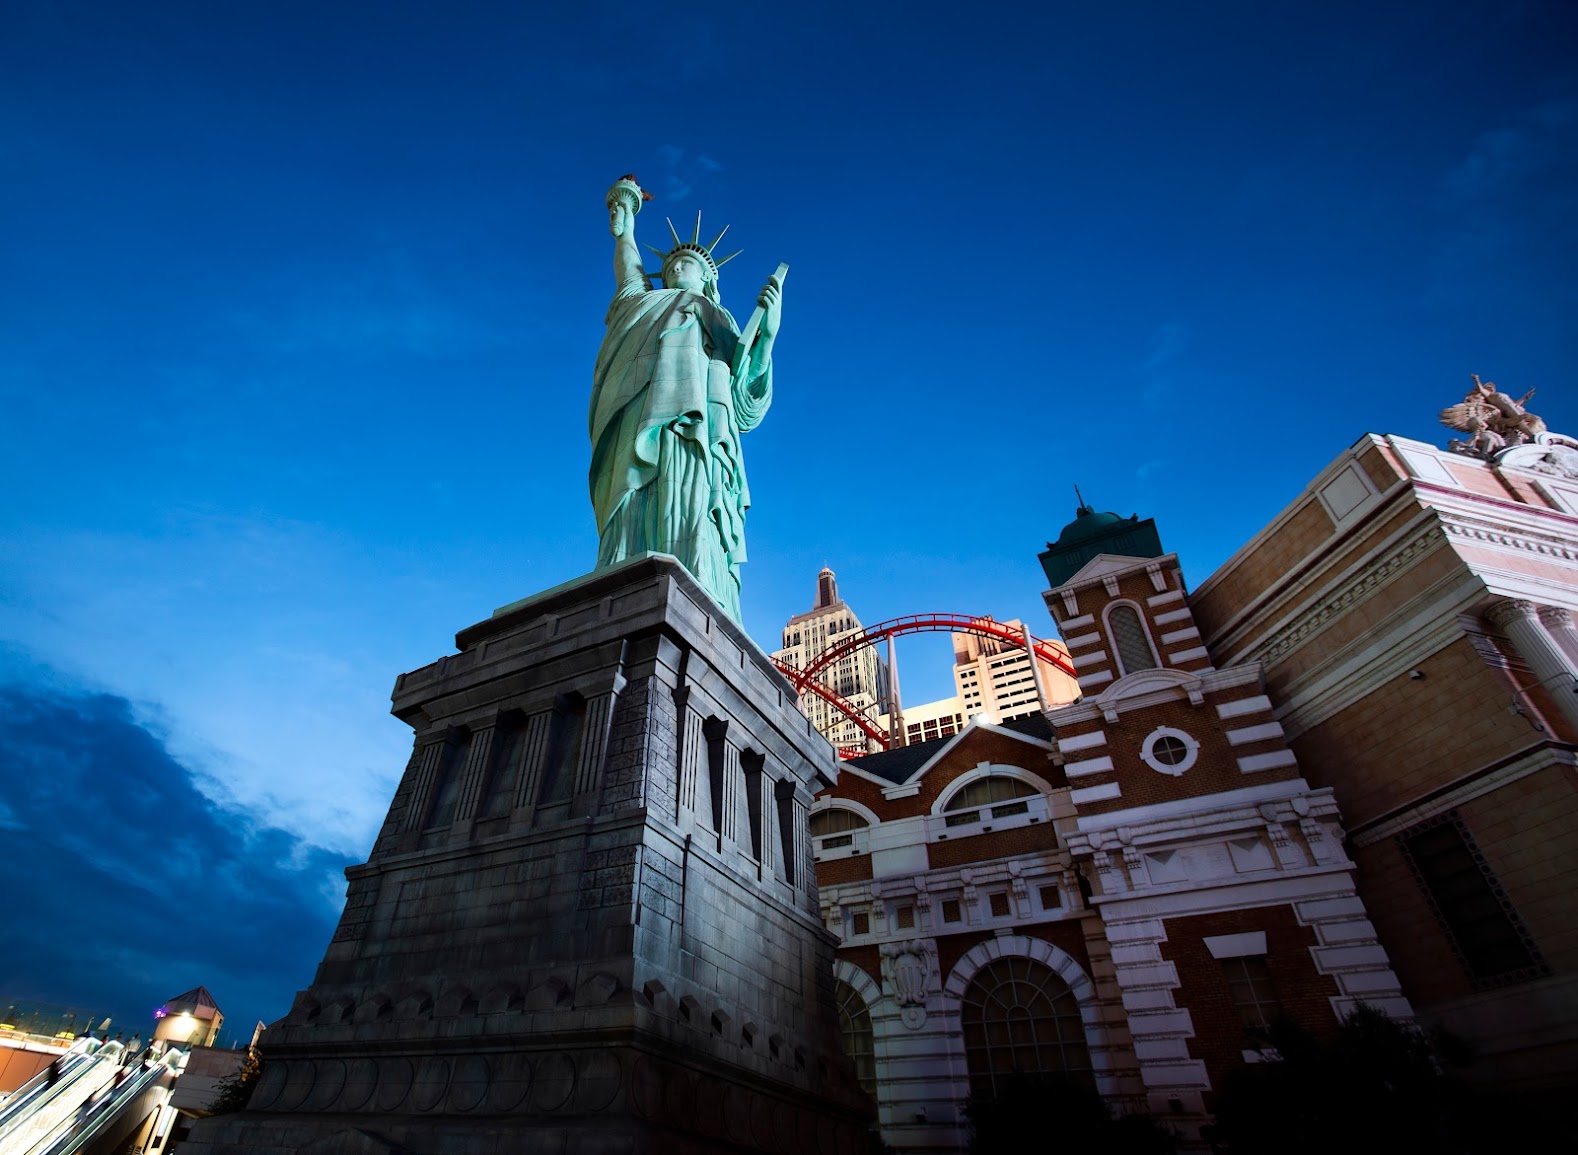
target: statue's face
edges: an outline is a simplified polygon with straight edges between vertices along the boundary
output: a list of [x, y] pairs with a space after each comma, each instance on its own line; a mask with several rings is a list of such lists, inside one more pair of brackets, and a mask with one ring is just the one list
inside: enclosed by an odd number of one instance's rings
[[708, 271], [699, 258], [686, 254], [682, 254], [667, 264], [664, 274], [664, 283], [667, 288], [701, 292], [707, 283]]

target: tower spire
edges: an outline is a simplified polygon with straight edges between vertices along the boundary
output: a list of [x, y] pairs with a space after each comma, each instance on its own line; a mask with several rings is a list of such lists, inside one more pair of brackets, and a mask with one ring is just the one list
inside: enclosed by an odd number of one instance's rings
[[818, 576], [817, 598], [813, 609], [820, 609], [834, 604], [839, 600], [836, 583], [836, 575], [830, 567], [825, 564]]

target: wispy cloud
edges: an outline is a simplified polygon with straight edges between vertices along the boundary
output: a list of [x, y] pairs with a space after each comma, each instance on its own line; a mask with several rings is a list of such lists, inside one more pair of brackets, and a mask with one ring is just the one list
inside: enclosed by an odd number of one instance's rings
[[1139, 365], [1137, 374], [1141, 401], [1148, 408], [1154, 409], [1166, 403], [1177, 391], [1176, 376], [1191, 338], [1191, 330], [1187, 324], [1178, 320], [1168, 320], [1157, 326], [1150, 336], [1143, 361]]
[[1189, 326], [1180, 321], [1172, 320], [1159, 325], [1152, 335], [1149, 343], [1147, 356], [1142, 367], [1147, 372], [1159, 370], [1177, 359], [1188, 344], [1190, 333]]
[[[1578, 216], [1572, 212], [1571, 191], [1578, 182], [1578, 97], [1569, 90], [1528, 108], [1475, 138], [1466, 155], [1442, 176], [1440, 203], [1445, 228], [1439, 241], [1436, 274], [1428, 292], [1434, 297], [1453, 300], [1484, 292], [1485, 278], [1496, 278], [1498, 292], [1511, 295], [1533, 289], [1533, 297], [1560, 313], [1571, 306], [1571, 261], [1578, 256]], [[1558, 299], [1565, 285], [1567, 300]]]
[[1560, 95], [1526, 110], [1511, 122], [1480, 134], [1468, 155], [1445, 175], [1443, 184], [1450, 197], [1465, 204], [1484, 203], [1526, 185], [1555, 167], [1572, 164], [1578, 147], [1578, 96]]
[[692, 185], [679, 172], [684, 159], [684, 150], [669, 144], [658, 145], [657, 152], [662, 165], [661, 185], [664, 198], [671, 200], [679, 200], [689, 195]]
[[665, 200], [678, 201], [688, 197], [697, 185], [704, 182], [708, 176], [721, 172], [724, 167], [723, 163], [710, 155], [702, 153], [692, 153], [674, 144], [662, 144], [656, 149], [661, 165], [659, 188]]
[[444, 277], [423, 270], [413, 254], [385, 247], [356, 264], [297, 270], [294, 276], [272, 282], [283, 287], [275, 298], [254, 299], [251, 307], [232, 313], [230, 322], [243, 336], [280, 355], [295, 356], [323, 353], [372, 356], [411, 356], [434, 359], [464, 356], [509, 346], [521, 337], [519, 317], [507, 323], [495, 320], [500, 310], [494, 304], [478, 301], [473, 291], [449, 287]]

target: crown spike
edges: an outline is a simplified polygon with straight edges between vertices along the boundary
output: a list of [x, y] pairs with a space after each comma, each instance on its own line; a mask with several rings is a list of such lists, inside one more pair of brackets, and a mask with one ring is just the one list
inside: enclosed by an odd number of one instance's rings
[[671, 218], [665, 218], [676, 246], [682, 243], [673, 223]]
[[700, 231], [702, 215], [701, 210], [697, 211], [696, 223], [693, 234], [692, 243], [699, 244]]
[[726, 225], [725, 227], [714, 239], [707, 247], [709, 254], [728, 232], [730, 226]]
[[649, 244], [645, 245], [652, 253], [656, 255], [662, 260], [667, 261], [667, 254], [661, 250]]
[[728, 256], [715, 262], [716, 267], [721, 269], [722, 266], [742, 253], [744, 250], [738, 250]]

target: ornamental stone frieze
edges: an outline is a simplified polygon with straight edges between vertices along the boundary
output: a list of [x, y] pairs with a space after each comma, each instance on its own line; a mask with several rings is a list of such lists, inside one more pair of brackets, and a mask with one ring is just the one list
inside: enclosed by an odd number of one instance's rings
[[1513, 529], [1502, 522], [1454, 514], [1443, 516], [1442, 527], [1448, 534], [1478, 543], [1542, 555], [1569, 561], [1578, 560], [1578, 549], [1571, 540], [1527, 530]]
[[1433, 518], [1430, 523], [1399, 545], [1352, 581], [1330, 592], [1287, 625], [1271, 634], [1244, 656], [1243, 661], [1259, 661], [1270, 667], [1357, 605], [1374, 595], [1389, 581], [1420, 560], [1442, 542], [1437, 523]]

